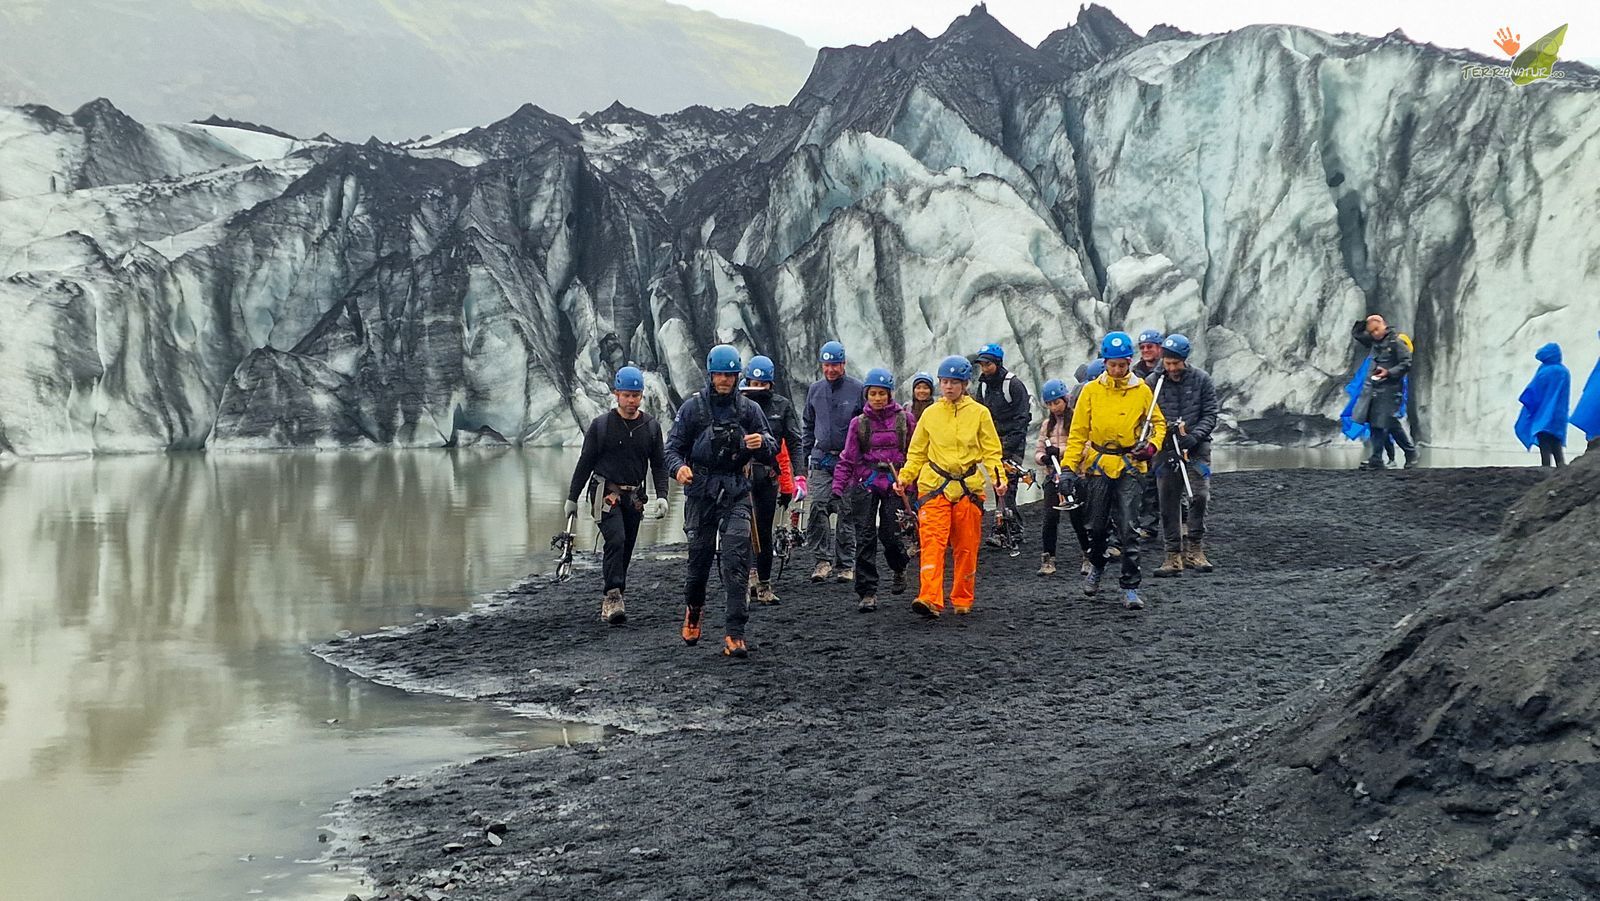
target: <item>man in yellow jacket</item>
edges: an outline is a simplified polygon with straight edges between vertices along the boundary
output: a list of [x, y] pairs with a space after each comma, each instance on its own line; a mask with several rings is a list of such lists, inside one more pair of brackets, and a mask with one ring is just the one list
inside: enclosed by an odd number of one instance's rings
[[992, 482], [998, 496], [1003, 497], [1007, 489], [1000, 439], [988, 409], [966, 393], [973, 366], [962, 356], [947, 357], [938, 368], [941, 400], [929, 406], [918, 420], [895, 490], [903, 495], [914, 490], [919, 500], [920, 587], [912, 610], [931, 619], [940, 615], [944, 606], [944, 571], [947, 546], [953, 559], [954, 573], [949, 595], [951, 606], [958, 616], [970, 613], [974, 602], [976, 569], [982, 528], [985, 478]]
[[1084, 386], [1076, 404], [1061, 464], [1087, 480], [1087, 525], [1091, 570], [1085, 577], [1084, 594], [1097, 596], [1106, 563], [1106, 548], [1113, 518], [1122, 544], [1120, 585], [1127, 609], [1143, 609], [1144, 603], [1137, 591], [1140, 584], [1138, 524], [1144, 483], [1150, 462], [1166, 435], [1166, 421], [1150, 387], [1130, 372], [1135, 343], [1125, 332], [1111, 332], [1102, 340], [1101, 353], [1107, 371]]

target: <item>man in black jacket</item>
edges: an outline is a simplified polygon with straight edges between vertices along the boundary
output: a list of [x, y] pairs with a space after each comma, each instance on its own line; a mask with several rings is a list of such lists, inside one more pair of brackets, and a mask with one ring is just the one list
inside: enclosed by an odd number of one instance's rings
[[[787, 508], [793, 495], [785, 493], [781, 483], [788, 477], [781, 475], [778, 467], [752, 463], [750, 473], [757, 539], [756, 564], [750, 573], [749, 600], [765, 605], [778, 604], [780, 599], [772, 590], [771, 572], [774, 555], [774, 523], [779, 507]], [[769, 357], [757, 354], [746, 365], [741, 393], [759, 406], [766, 417], [769, 432], [781, 448], [786, 446], [790, 465], [801, 456], [802, 436], [799, 418], [790, 399], [774, 390], [775, 365]]]
[[685, 527], [689, 556], [685, 590], [686, 610], [680, 635], [687, 644], [696, 644], [701, 636], [701, 619], [713, 557], [720, 555], [720, 573], [728, 605], [723, 655], [742, 658], [748, 655], [744, 632], [748, 614], [746, 586], [750, 564], [752, 517], [751, 486], [745, 469], [749, 463], [773, 466], [776, 442], [770, 435], [765, 415], [753, 401], [739, 395], [735, 388], [743, 365], [737, 350], [729, 345], [716, 345], [707, 356], [708, 384], [680, 407], [665, 446], [666, 463], [685, 492]]
[[[1165, 380], [1157, 401], [1167, 422], [1167, 439], [1156, 461], [1156, 483], [1166, 558], [1155, 574], [1158, 578], [1180, 575], [1184, 568], [1210, 573], [1214, 568], [1204, 552], [1205, 520], [1209, 499], [1212, 436], [1218, 420], [1219, 408], [1214, 383], [1207, 372], [1187, 362], [1191, 352], [1191, 342], [1181, 334], [1166, 335], [1162, 343], [1162, 371], [1146, 379], [1153, 390], [1159, 380]], [[1183, 531], [1184, 475], [1178, 467], [1186, 467], [1193, 496], [1189, 501], [1186, 540]]]
[[[1004, 367], [1004, 352], [1000, 345], [990, 342], [976, 354], [980, 376], [975, 394], [978, 401], [988, 408], [1001, 442], [1003, 459], [1020, 462], [1025, 460], [1030, 437], [1031, 411], [1031, 398], [1025, 383]], [[1012, 490], [1000, 497], [997, 504], [1006, 520], [1008, 530], [1017, 530], [1012, 534], [1020, 534], [1020, 521], [1017, 517], [1017, 491]], [[992, 547], [1004, 546], [1004, 537], [995, 532], [990, 535], [988, 542]]]
[[594, 514], [604, 541], [602, 564], [603, 590], [601, 620], [617, 626], [626, 620], [625, 601], [626, 579], [641, 520], [646, 510], [643, 483], [648, 469], [654, 483], [654, 500], [648, 504], [652, 518], [661, 519], [667, 512], [668, 481], [661, 427], [654, 418], [640, 410], [644, 387], [644, 374], [636, 367], [626, 366], [617, 371], [613, 384], [617, 407], [594, 419], [586, 429], [578, 463], [574, 470], [564, 511], [570, 516], [577, 512], [577, 500], [587, 484]]
[[1369, 349], [1371, 363], [1368, 386], [1369, 400], [1366, 421], [1372, 431], [1370, 436], [1372, 455], [1363, 469], [1384, 470], [1383, 450], [1390, 439], [1405, 453], [1405, 468], [1410, 469], [1418, 465], [1417, 449], [1407, 435], [1397, 415], [1402, 405], [1405, 378], [1412, 366], [1412, 352], [1401, 339], [1398, 331], [1387, 324], [1383, 315], [1373, 314], [1353, 324], [1352, 339]]

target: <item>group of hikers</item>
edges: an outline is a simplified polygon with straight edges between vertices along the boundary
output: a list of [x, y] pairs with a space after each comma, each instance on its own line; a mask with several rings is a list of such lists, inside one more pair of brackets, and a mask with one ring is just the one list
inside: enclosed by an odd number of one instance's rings
[[[624, 623], [627, 571], [642, 516], [665, 517], [670, 479], [682, 486], [688, 556], [681, 638], [698, 644], [711, 569], [718, 564], [726, 601], [724, 655], [745, 657], [749, 606], [779, 604], [772, 574], [778, 543], [793, 540], [804, 504], [804, 545], [816, 555], [810, 581], [849, 584], [863, 613], [876, 611], [881, 583], [898, 596], [914, 584], [907, 571], [918, 560], [913, 611], [926, 618], [971, 614], [976, 600], [976, 570], [991, 493], [996, 511], [986, 544], [1018, 553], [1021, 517], [1016, 502], [1018, 485], [1037, 482], [1044, 490], [1039, 576], [1054, 576], [1063, 513], [1077, 538], [1084, 595], [1098, 597], [1106, 569], [1116, 561], [1122, 605], [1141, 611], [1141, 544], [1160, 537], [1165, 555], [1155, 577], [1214, 571], [1205, 546], [1214, 432], [1220, 412], [1212, 377], [1189, 361], [1194, 348], [1187, 336], [1149, 329], [1136, 336], [1117, 330], [1103, 336], [1097, 358], [1077, 368], [1071, 383], [1052, 377], [1039, 386], [1045, 417], [1035, 434], [1031, 391], [1006, 365], [1003, 347], [987, 343], [974, 356], [951, 356], [911, 378], [907, 403], [896, 400], [897, 379], [888, 368], [870, 368], [860, 380], [848, 374], [844, 344], [830, 339], [818, 351], [819, 378], [810, 384], [800, 409], [776, 389], [776, 363], [762, 354], [745, 361], [732, 345], [713, 346], [706, 358], [707, 384], [679, 406], [668, 434], [643, 410], [644, 372], [626, 365], [613, 378], [616, 407], [589, 424], [568, 491], [569, 532], [585, 487], [603, 540], [601, 619], [614, 625]], [[1369, 351], [1355, 378], [1344, 417], [1347, 434], [1369, 441], [1362, 469], [1384, 469], [1398, 447], [1411, 469], [1418, 454], [1403, 425], [1412, 343], [1378, 314], [1356, 321], [1351, 336]], [[1539, 351], [1542, 368], [1522, 397], [1525, 410], [1516, 433], [1561, 464], [1569, 381], [1554, 344]], [[1594, 436], [1600, 429], [1599, 366], [1571, 420]], [[653, 500], [645, 501], [646, 474], [653, 482]]]

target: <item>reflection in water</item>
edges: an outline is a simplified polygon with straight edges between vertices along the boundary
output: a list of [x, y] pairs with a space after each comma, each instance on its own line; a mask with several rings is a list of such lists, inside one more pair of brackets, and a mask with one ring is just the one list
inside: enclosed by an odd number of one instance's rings
[[[327, 807], [357, 785], [492, 750], [560, 741], [560, 732], [470, 705], [404, 695], [352, 679], [308, 656], [305, 647], [345, 629], [359, 632], [467, 607], [474, 598], [550, 566], [549, 536], [558, 528], [570, 453], [529, 449], [448, 453], [177, 455], [0, 464], [0, 798], [0, 870], [19, 897], [220, 897], [259, 887], [280, 898], [296, 890], [282, 872], [262, 872], [259, 861], [315, 855], [314, 827]], [[668, 524], [648, 523], [642, 540], [652, 540]]]

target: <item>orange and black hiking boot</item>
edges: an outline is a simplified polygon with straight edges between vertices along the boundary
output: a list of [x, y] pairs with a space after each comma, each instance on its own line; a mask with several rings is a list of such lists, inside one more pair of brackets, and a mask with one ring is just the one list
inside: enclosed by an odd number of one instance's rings
[[726, 636], [724, 640], [723, 651], [724, 656], [740, 658], [744, 658], [748, 656], [748, 649], [745, 640], [741, 637]]
[[681, 630], [681, 635], [686, 644], [693, 645], [697, 643], [701, 636], [700, 615], [700, 610], [687, 606]]

